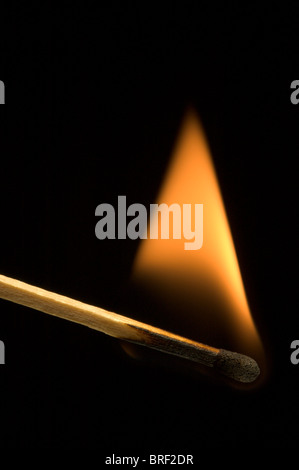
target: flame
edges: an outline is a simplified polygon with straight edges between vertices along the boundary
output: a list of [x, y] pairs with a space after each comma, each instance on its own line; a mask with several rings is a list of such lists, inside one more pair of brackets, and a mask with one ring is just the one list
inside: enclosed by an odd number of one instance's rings
[[192, 334], [193, 339], [200, 341], [206, 340], [218, 343], [212, 346], [234, 348], [240, 352], [256, 357], [262, 349], [261, 341], [251, 314], [246, 296], [232, 236], [209, 148], [201, 125], [195, 113], [190, 110], [186, 116], [164, 181], [156, 202], [170, 205], [174, 203], [181, 205], [186, 204], [203, 204], [203, 246], [198, 250], [190, 251], [184, 250], [185, 239], [146, 239], [141, 242], [133, 268], [133, 279], [143, 285], [155, 297], [169, 306], [169, 320], [179, 333]]

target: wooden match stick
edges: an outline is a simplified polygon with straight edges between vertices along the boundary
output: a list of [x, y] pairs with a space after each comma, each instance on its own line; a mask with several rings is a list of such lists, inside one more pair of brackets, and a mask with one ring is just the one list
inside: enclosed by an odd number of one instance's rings
[[247, 383], [253, 382], [258, 377], [260, 370], [254, 359], [238, 353], [212, 347], [171, 333], [124, 316], [48, 291], [5, 276], [0, 274], [0, 298], [14, 302], [48, 314], [72, 321], [99, 331], [113, 337], [131, 342], [194, 361], [209, 367], [215, 368], [223, 374], [237, 381]]

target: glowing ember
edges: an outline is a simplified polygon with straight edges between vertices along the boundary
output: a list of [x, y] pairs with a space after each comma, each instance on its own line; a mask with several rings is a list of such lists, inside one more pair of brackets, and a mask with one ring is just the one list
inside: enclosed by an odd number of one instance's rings
[[170, 307], [173, 324], [179, 328], [181, 333], [187, 334], [197, 340], [213, 342], [216, 347], [235, 347], [238, 351], [255, 356], [259, 355], [262, 348], [260, 340], [249, 309], [231, 233], [218, 182], [208, 146], [202, 128], [194, 112], [189, 112], [186, 117], [167, 174], [156, 202], [169, 205], [177, 203], [183, 208], [183, 204], [203, 204], [203, 245], [199, 250], [187, 251], [183, 249], [184, 239], [146, 239], [142, 241], [133, 268], [133, 278], [147, 288], [150, 293]]

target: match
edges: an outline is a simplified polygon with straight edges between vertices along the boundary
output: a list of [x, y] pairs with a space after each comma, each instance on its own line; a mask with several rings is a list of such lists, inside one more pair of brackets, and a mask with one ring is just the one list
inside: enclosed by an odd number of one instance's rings
[[83, 325], [116, 338], [141, 345], [196, 362], [207, 367], [214, 368], [222, 374], [236, 381], [244, 383], [250, 383], [256, 380], [260, 373], [258, 365], [254, 359], [239, 353], [217, 348], [194, 341], [144, 323], [135, 320], [103, 309], [98, 307], [86, 304], [68, 297], [33, 286], [15, 279], [0, 275], [0, 298], [58, 317]]

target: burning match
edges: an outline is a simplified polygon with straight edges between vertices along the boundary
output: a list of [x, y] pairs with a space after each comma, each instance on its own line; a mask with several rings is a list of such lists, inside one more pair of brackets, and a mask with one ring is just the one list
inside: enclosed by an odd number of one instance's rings
[[250, 383], [256, 380], [261, 372], [255, 360], [245, 355], [210, 346], [179, 336], [158, 328], [112, 312], [45, 290], [5, 276], [0, 274], [0, 298], [55, 316], [83, 325], [116, 338], [145, 346], [199, 363], [207, 367], [214, 368], [222, 374], [236, 381], [244, 383]]

